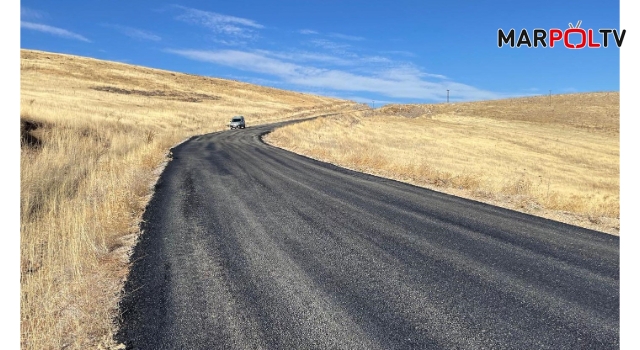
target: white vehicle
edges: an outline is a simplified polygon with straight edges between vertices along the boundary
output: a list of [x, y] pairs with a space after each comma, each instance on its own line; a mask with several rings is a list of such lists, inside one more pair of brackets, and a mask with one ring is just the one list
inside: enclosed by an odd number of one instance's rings
[[239, 128], [244, 129], [245, 127], [245, 120], [243, 116], [234, 116], [231, 120], [229, 124], [230, 129], [234, 129]]

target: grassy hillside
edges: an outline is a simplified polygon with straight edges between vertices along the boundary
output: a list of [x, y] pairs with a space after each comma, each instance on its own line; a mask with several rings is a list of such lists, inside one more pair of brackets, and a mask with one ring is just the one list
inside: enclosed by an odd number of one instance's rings
[[497, 205], [613, 234], [619, 233], [619, 93], [588, 93], [531, 97], [479, 102], [423, 105], [388, 105], [378, 110], [366, 110], [341, 116], [323, 118], [278, 129], [266, 137], [267, 141], [279, 147], [342, 166]]
[[114, 347], [112, 336], [121, 286], [128, 271], [128, 254], [138, 235], [138, 223], [169, 148], [190, 136], [221, 130], [233, 115], [244, 114], [248, 126], [280, 120], [300, 118], [349, 108], [353, 103], [330, 98], [309, 95], [226, 80], [196, 76], [74, 56], [27, 50], [21, 50], [21, 218], [21, 346], [26, 349], [45, 349]]
[[139, 234], [137, 226], [170, 147], [193, 135], [222, 130], [232, 115], [244, 114], [248, 126], [280, 120], [303, 118], [335, 111], [343, 114], [281, 128], [267, 136], [268, 141], [290, 150], [347, 167], [615, 234], [619, 228], [619, 93], [559, 95], [482, 102], [427, 105], [389, 105], [375, 111], [365, 109], [355, 112], [352, 102], [229, 81], [53, 53], [21, 50], [21, 325], [23, 349], [97, 348], [117, 347], [112, 338], [122, 284], [128, 272], [129, 253]]

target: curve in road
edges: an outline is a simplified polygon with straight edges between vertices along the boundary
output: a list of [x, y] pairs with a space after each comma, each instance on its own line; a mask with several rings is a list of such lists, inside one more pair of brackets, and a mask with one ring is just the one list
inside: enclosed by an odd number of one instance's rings
[[144, 216], [141, 235], [132, 255], [132, 266], [121, 305], [121, 326], [117, 338], [130, 349], [615, 349], [619, 347], [619, 237], [612, 236], [348, 170], [300, 156], [263, 143], [260, 137], [281, 123], [195, 137], [173, 149], [173, 157], [160, 178]]

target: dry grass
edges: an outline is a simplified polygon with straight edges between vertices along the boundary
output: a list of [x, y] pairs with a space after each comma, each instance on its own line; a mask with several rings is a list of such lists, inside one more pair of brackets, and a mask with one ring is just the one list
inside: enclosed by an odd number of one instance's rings
[[223, 129], [232, 115], [245, 114], [249, 126], [272, 121], [297, 118], [348, 108], [352, 103], [334, 99], [291, 92], [220, 79], [207, 78], [79, 57], [27, 50], [21, 50], [21, 264], [21, 344], [24, 349], [99, 348], [117, 347], [112, 338], [120, 291], [128, 270], [128, 255], [138, 233], [138, 223], [169, 148], [189, 136]]
[[590, 93], [584, 94], [558, 95], [467, 103], [426, 105], [389, 105], [375, 111], [365, 111], [319, 119], [278, 129], [265, 137], [268, 142], [293, 151], [346, 167], [553, 219], [614, 234], [619, 232], [619, 93]]

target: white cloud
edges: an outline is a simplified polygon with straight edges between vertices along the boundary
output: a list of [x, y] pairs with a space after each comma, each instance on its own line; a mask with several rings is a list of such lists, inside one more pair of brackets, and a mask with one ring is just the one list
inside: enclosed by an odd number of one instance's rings
[[288, 83], [303, 86], [309, 88], [322, 88], [343, 91], [353, 91], [374, 93], [393, 98], [405, 98], [426, 100], [442, 100], [446, 95], [446, 90], [450, 89], [452, 100], [475, 100], [500, 98], [505, 96], [447, 80], [429, 81], [434, 75], [425, 73], [414, 67], [408, 66], [389, 69], [376, 72], [370, 75], [358, 74], [346, 71], [334, 69], [324, 69], [287, 62], [270, 57], [263, 53], [229, 50], [208, 51], [196, 50], [166, 50], [168, 52], [182, 56], [189, 59], [213, 63], [245, 71], [274, 76], [279, 78]]
[[176, 18], [178, 19], [193, 24], [199, 25], [210, 29], [219, 34], [244, 38], [251, 38], [255, 37], [255, 29], [262, 29], [264, 26], [252, 20], [244, 18], [237, 17], [206, 11], [180, 6], [175, 6], [184, 12]]
[[351, 47], [350, 45], [341, 43], [338, 43], [324, 39], [315, 39], [317, 40], [312, 40], [308, 42], [314, 46], [333, 51], [343, 51], [346, 49]]
[[301, 34], [308, 35], [313, 35], [318, 34], [320, 33], [314, 30], [306, 29], [301, 29], [303, 30], [299, 30], [300, 35]]
[[27, 29], [38, 31], [46, 33], [64, 38], [73, 39], [87, 42], [91, 42], [90, 40], [83, 36], [79, 34], [63, 29], [55, 27], [42, 24], [23, 21], [21, 21], [21, 27]]
[[310, 67], [306, 67], [274, 59], [255, 53], [233, 50], [206, 51], [194, 50], [167, 50], [167, 52], [177, 54], [190, 59], [219, 64], [242, 70], [261, 73], [265, 73], [283, 78], [290, 78], [312, 74], [317, 74], [321, 69]]
[[150, 32], [131, 27], [118, 25], [107, 25], [108, 27], [112, 27], [120, 32], [125, 35], [135, 39], [153, 41], [160, 41], [161, 37]]
[[344, 57], [315, 52], [301, 51], [276, 52], [265, 50], [254, 50], [253, 52], [267, 56], [295, 62], [315, 62], [344, 66], [380, 65], [381, 64], [392, 65], [393, 61], [385, 57], [377, 56], [361, 56], [351, 53]]
[[329, 36], [340, 39], [354, 41], [361, 41], [365, 40], [365, 38], [357, 36], [354, 36], [336, 33], [330, 33]]
[[384, 78], [394, 79], [401, 78], [408, 79], [414, 77], [432, 78], [439, 79], [448, 79], [445, 75], [427, 73], [423, 72], [412, 64], [405, 64], [392, 67], [384, 71], [380, 76]]
[[261, 54], [268, 56], [296, 62], [318, 62], [330, 64], [341, 65], [352, 65], [356, 63], [354, 61], [338, 57], [324, 54], [320, 53], [308, 52], [304, 51], [284, 52], [276, 52], [265, 50], [255, 50], [256, 53]]
[[444, 75], [436, 74], [425, 73], [424, 76], [426, 76], [439, 79], [449, 79], [448, 77]]
[[20, 12], [21, 18], [30, 19], [41, 19], [45, 17], [45, 13], [27, 7], [21, 6], [21, 10]]
[[360, 61], [366, 63], [376, 63], [378, 64], [383, 63], [388, 64], [393, 62], [389, 59], [385, 57], [377, 56], [366, 56], [361, 58], [360, 57]]
[[248, 43], [244, 40], [228, 39], [223, 39], [213, 38], [209, 40], [213, 41], [212, 42], [228, 46], [244, 46]]
[[398, 50], [389, 50], [387, 51], [382, 51], [379, 53], [387, 54], [398, 55], [408, 57], [415, 57], [417, 56], [413, 53], [408, 51]]

